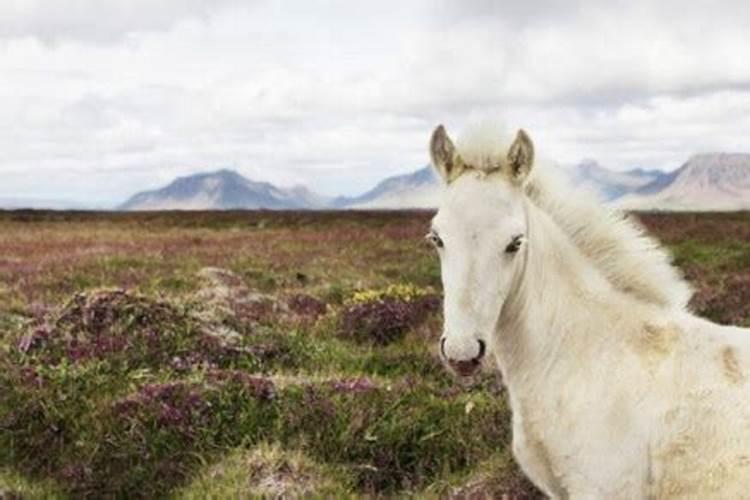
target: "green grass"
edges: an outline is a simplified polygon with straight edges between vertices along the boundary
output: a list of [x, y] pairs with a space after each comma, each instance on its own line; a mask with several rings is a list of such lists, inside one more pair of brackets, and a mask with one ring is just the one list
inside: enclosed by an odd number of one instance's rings
[[[408, 297], [382, 295], [384, 289], [420, 290], [430, 296], [440, 292], [439, 262], [422, 239], [431, 214], [425, 212], [349, 213], [284, 213], [268, 212], [113, 214], [0, 212], [0, 421], [0, 494], [33, 498], [130, 497], [231, 498], [281, 494], [320, 496], [539, 497], [511, 459], [510, 412], [495, 375], [489, 372], [467, 385], [458, 385], [441, 364], [435, 351], [442, 323], [438, 308], [423, 309]], [[717, 321], [749, 325], [750, 251], [742, 235], [750, 233], [750, 215], [675, 214], [643, 216], [645, 223], [666, 240], [697, 289], [694, 308]], [[354, 312], [355, 296], [374, 306], [355, 322], [343, 321]], [[292, 310], [288, 298], [297, 296], [311, 307]], [[228, 271], [212, 281], [202, 269], [209, 267]]]
[[750, 249], [747, 242], [734, 241], [724, 242], [712, 242], [689, 240], [685, 240], [670, 246], [674, 256], [675, 265], [681, 266], [690, 264], [699, 266], [707, 271], [741, 271], [750, 269]]
[[9, 468], [0, 468], [0, 498], [6, 498], [11, 499], [15, 498], [32, 499], [64, 499], [68, 497], [59, 486], [48, 480], [31, 480], [21, 475]]
[[386, 494], [423, 489], [440, 476], [469, 470], [509, 441], [508, 410], [504, 400], [478, 386], [475, 390], [456, 390], [418, 328], [398, 341], [382, 347], [350, 341], [331, 334], [337, 323], [337, 310], [315, 323], [293, 318], [235, 333], [218, 344], [207, 342], [222, 325], [219, 315], [209, 316], [199, 302], [168, 302], [139, 295], [106, 290], [80, 295], [46, 319], [44, 329], [30, 330], [15, 322], [3, 337], [9, 346], [27, 345], [22, 349], [8, 349], [0, 379], [9, 389], [0, 396], [0, 420], [7, 430], [0, 438], [0, 462], [32, 478], [51, 478], [72, 496], [99, 494], [161, 496], [180, 488], [240, 443], [249, 448], [264, 440], [305, 454], [320, 465], [345, 471], [349, 492]]

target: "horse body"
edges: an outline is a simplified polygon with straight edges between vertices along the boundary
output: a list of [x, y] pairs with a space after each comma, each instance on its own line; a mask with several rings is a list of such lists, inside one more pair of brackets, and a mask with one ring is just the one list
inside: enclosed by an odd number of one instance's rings
[[504, 159], [477, 156], [484, 166], [463, 160], [442, 130], [437, 129], [432, 145], [433, 162], [447, 184], [446, 198], [434, 220], [431, 238], [439, 243], [445, 298], [445, 329], [440, 350], [453, 368], [477, 365], [487, 346], [504, 378], [513, 414], [513, 452], [526, 475], [551, 498], [742, 498], [750, 488], [750, 330], [716, 325], [692, 315], [684, 307], [688, 288], [669, 266], [660, 250], [632, 242], [638, 231], [628, 226], [618, 233], [586, 232], [586, 220], [560, 222], [565, 213], [583, 213], [548, 203], [524, 183], [534, 161], [529, 138], [520, 133]]
[[[513, 413], [513, 447], [516, 458], [528, 476], [552, 498], [636, 498], [686, 496], [705, 498], [739, 498], [750, 490], [750, 385], [746, 384], [746, 367], [750, 367], [750, 331], [718, 326], [684, 312], [646, 304], [612, 288], [535, 206], [529, 206], [530, 232], [524, 275], [501, 313], [497, 329], [495, 355], [507, 385]], [[562, 289], [549, 294], [551, 284]]]

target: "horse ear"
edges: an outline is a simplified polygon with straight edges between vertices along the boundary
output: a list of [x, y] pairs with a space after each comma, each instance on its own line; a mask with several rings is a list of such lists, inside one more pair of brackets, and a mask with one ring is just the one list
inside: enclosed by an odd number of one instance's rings
[[510, 170], [509, 174], [513, 181], [520, 182], [524, 181], [532, 169], [534, 160], [534, 147], [532, 142], [528, 135], [523, 129], [519, 129], [515, 139], [509, 149], [507, 156], [508, 163]]
[[463, 162], [457, 152], [453, 143], [447, 134], [443, 125], [439, 125], [433, 132], [430, 143], [430, 153], [433, 165], [445, 183], [448, 184], [459, 176], [464, 169]]

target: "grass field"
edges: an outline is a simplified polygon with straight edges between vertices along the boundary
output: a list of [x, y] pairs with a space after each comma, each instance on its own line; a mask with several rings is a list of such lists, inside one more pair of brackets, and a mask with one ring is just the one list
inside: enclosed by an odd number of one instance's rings
[[[539, 497], [514, 466], [510, 453], [509, 411], [498, 378], [490, 371], [468, 383], [458, 383], [446, 374], [434, 350], [440, 333], [440, 279], [437, 258], [423, 239], [430, 215], [426, 212], [361, 213], [263, 212], [119, 214], [0, 212], [0, 498], [76, 497], [155, 497], [194, 498], [263, 495], [398, 495]], [[750, 325], [750, 214], [641, 214], [643, 223], [668, 246], [696, 290], [693, 309], [717, 322]]]

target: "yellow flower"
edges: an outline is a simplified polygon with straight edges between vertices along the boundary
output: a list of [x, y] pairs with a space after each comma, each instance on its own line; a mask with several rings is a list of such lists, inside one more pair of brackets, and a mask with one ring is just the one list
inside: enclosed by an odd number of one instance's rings
[[382, 289], [374, 289], [359, 291], [355, 292], [346, 302], [348, 304], [358, 304], [381, 301], [388, 299], [394, 299], [409, 302], [433, 292], [432, 288], [421, 288], [409, 283], [407, 284], [394, 284]]

